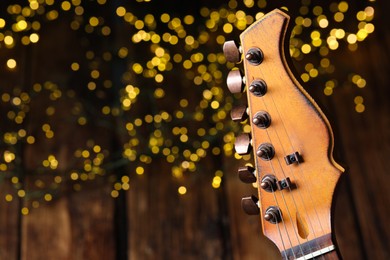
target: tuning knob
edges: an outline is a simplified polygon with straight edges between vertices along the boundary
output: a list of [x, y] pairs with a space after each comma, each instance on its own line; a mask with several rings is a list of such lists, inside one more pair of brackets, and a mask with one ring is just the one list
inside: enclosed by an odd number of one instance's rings
[[245, 85], [244, 84], [244, 80], [241, 74], [240, 70], [234, 70], [230, 71], [227, 77], [227, 86], [230, 92], [234, 94], [237, 93], [241, 93], [243, 90]]
[[269, 207], [268, 207], [265, 213], [264, 218], [267, 221], [273, 224], [275, 224], [281, 222], [282, 218], [282, 216], [281, 212], [279, 208], [275, 206], [271, 206]]
[[270, 126], [271, 122], [271, 118], [269, 114], [267, 112], [263, 111], [258, 111], [254, 116], [252, 120], [253, 124], [255, 124], [257, 127], [265, 129], [266, 128]]
[[249, 92], [251, 92], [253, 95], [261, 97], [262, 96], [266, 94], [267, 90], [267, 85], [264, 80], [254, 80], [250, 85], [248, 88]]
[[259, 215], [260, 213], [260, 211], [257, 202], [258, 204], [258, 198], [253, 195], [251, 196], [242, 198], [241, 203], [241, 205], [245, 213], [249, 215]]
[[269, 192], [274, 192], [276, 190], [277, 186], [277, 180], [275, 176], [273, 175], [265, 175], [261, 180], [261, 182], [260, 187], [266, 191]]
[[247, 107], [246, 105], [241, 105], [234, 107], [231, 111], [231, 116], [232, 120], [236, 122], [240, 122], [246, 120], [248, 118]]
[[235, 142], [234, 147], [235, 145], [235, 150], [238, 154], [243, 155], [249, 154], [251, 150], [251, 138], [249, 134], [245, 133], [243, 134], [241, 134], [235, 138]]
[[256, 177], [255, 170], [253, 167], [247, 166], [242, 166], [244, 167], [239, 167], [238, 171], [238, 175], [240, 180], [245, 183], [252, 183], [256, 182], [257, 178]]
[[275, 153], [274, 147], [269, 143], [264, 143], [260, 145], [257, 150], [256, 153], [257, 156], [264, 160], [270, 160], [274, 157]]
[[253, 65], [258, 65], [262, 63], [264, 57], [262, 51], [258, 48], [252, 48], [246, 53], [245, 58]]
[[241, 55], [240, 50], [236, 43], [235, 42], [231, 40], [232, 41], [226, 41], [223, 46], [223, 51], [226, 58], [228, 62], [238, 63], [241, 59]]

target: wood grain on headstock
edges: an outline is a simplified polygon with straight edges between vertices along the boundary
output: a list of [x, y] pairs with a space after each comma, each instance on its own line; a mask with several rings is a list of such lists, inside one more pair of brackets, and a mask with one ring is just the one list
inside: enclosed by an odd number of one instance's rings
[[[333, 134], [329, 123], [325, 116], [318, 106], [302, 87], [291, 71], [287, 61], [290, 57], [287, 44], [289, 40], [288, 29], [289, 15], [279, 10], [274, 10], [252, 25], [240, 36], [242, 51], [244, 57], [251, 48], [258, 48], [262, 51], [264, 58], [260, 65], [254, 65], [244, 58], [243, 60], [247, 89], [254, 80], [264, 80], [267, 85], [267, 92], [263, 97], [256, 96], [247, 90], [249, 114], [251, 120], [258, 111], [265, 111], [271, 116], [271, 125], [265, 129], [260, 128], [252, 123], [252, 143], [254, 152], [263, 143], [271, 143], [275, 149], [275, 155], [273, 159], [266, 161], [254, 155], [259, 189], [259, 204], [264, 234], [274, 242], [283, 253], [285, 258], [293, 258], [317, 251], [332, 245], [332, 241], [328, 238], [332, 234], [331, 219], [331, 209], [334, 190], [343, 168], [335, 162], [332, 156], [333, 146]], [[289, 178], [292, 184], [290, 188], [269, 192], [260, 188], [262, 177], [268, 174], [275, 175], [278, 181]], [[282, 221], [274, 225], [263, 218], [269, 206], [278, 206], [282, 213]], [[284, 157], [295, 152], [300, 154], [302, 161], [297, 163], [287, 164]], [[293, 254], [291, 249], [295, 247], [297, 251]], [[303, 249], [304, 245], [310, 249]]]

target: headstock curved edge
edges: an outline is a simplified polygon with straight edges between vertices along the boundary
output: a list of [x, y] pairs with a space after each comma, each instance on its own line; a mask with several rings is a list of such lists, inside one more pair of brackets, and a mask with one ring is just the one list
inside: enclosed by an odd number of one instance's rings
[[[332, 233], [331, 216], [331, 207], [335, 187], [341, 174], [344, 170], [333, 158], [333, 134], [329, 121], [316, 103], [303, 88], [292, 72], [290, 58], [288, 52], [289, 29], [288, 25], [290, 18], [285, 12], [276, 9], [263, 17], [252, 25], [240, 35], [241, 46], [244, 56], [253, 48], [259, 48], [264, 58], [260, 64], [255, 64], [244, 58], [243, 63], [247, 90], [252, 82], [259, 79], [264, 80], [267, 85], [267, 92], [264, 96], [258, 97], [247, 91], [249, 116], [251, 122], [257, 111], [267, 111], [272, 119], [271, 125], [264, 130], [251, 123], [253, 152], [263, 143], [271, 143], [275, 148], [275, 154], [273, 160], [264, 160], [254, 154], [258, 186], [260, 215], [264, 234], [276, 244], [284, 258], [296, 258], [332, 247], [333, 243], [329, 237]], [[261, 188], [261, 181], [264, 176], [269, 174], [274, 175], [278, 181], [291, 180], [291, 186], [287, 188], [270, 192]], [[281, 210], [282, 220], [276, 224], [264, 219], [268, 209], [275, 206]], [[301, 160], [295, 163], [288, 164], [285, 157], [297, 153]]]

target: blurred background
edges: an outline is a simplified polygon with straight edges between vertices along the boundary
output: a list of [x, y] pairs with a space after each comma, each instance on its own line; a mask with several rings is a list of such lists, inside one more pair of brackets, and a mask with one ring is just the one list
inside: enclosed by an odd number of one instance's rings
[[221, 47], [226, 40], [238, 40], [239, 34], [256, 20], [275, 8], [288, 9], [293, 30], [289, 50], [299, 78], [332, 122], [335, 135], [335, 158], [349, 170], [341, 181], [335, 207], [335, 230], [340, 249], [345, 259], [390, 259], [388, 218], [390, 214], [389, 165], [386, 161], [390, 152], [389, 67], [390, 34], [388, 29], [389, 3], [385, 1], [317, 1], [217, 0], [213, 1], [99, 0], [42, 0], [14, 1], [2, 0], [0, 7], [0, 259], [281, 259], [277, 249], [262, 235], [259, 216], [245, 216], [240, 205], [241, 197], [257, 193], [255, 186], [240, 183], [236, 173], [239, 166], [252, 161], [251, 155], [241, 157], [233, 152], [234, 134], [250, 130], [248, 123], [233, 123], [229, 116], [231, 108], [245, 99], [243, 94], [230, 94], [225, 85], [227, 73], [236, 65], [226, 61]]

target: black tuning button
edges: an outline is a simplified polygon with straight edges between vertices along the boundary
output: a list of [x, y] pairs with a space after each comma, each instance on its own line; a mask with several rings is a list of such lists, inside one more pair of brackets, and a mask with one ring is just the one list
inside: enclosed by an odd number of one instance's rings
[[240, 49], [234, 41], [228, 41], [224, 43], [223, 47], [223, 51], [227, 61], [235, 63], [237, 63], [241, 60], [241, 56]]
[[249, 134], [246, 133], [238, 135], [235, 139], [235, 142], [234, 147], [235, 145], [235, 150], [238, 154], [243, 155], [249, 154], [251, 150], [251, 138]]
[[257, 150], [256, 153], [257, 156], [264, 160], [270, 160], [274, 157], [275, 153], [274, 147], [269, 143], [264, 143], [260, 145]]
[[246, 105], [241, 105], [234, 107], [231, 111], [231, 116], [232, 120], [236, 122], [240, 122], [246, 120], [248, 118], [247, 107]]
[[267, 112], [263, 111], [258, 111], [254, 116], [252, 120], [253, 124], [255, 124], [257, 127], [265, 129], [266, 128], [270, 126], [271, 122], [271, 118], [269, 114]]
[[262, 52], [259, 48], [251, 48], [245, 55], [245, 57], [248, 61], [250, 63], [253, 65], [257, 65], [261, 64], [264, 58], [264, 56]]
[[266, 94], [267, 90], [267, 85], [264, 80], [253, 80], [248, 88], [249, 92], [251, 92], [253, 95], [261, 97], [262, 96]]
[[236, 70], [238, 69], [230, 71], [227, 77], [227, 86], [230, 92], [234, 94], [243, 92], [245, 85], [240, 70]]
[[256, 177], [255, 170], [253, 167], [247, 166], [242, 166], [244, 167], [239, 167], [238, 171], [238, 175], [240, 180], [245, 183], [252, 183], [256, 182], [257, 178]]
[[273, 224], [275, 224], [281, 222], [282, 218], [282, 216], [281, 212], [279, 208], [275, 206], [270, 206], [272, 207], [268, 207], [265, 213], [264, 218], [267, 221]]
[[251, 196], [242, 198], [241, 203], [241, 205], [245, 213], [246, 213], [249, 215], [259, 215], [260, 213], [260, 211], [257, 202], [258, 204], [258, 198], [253, 195]]

